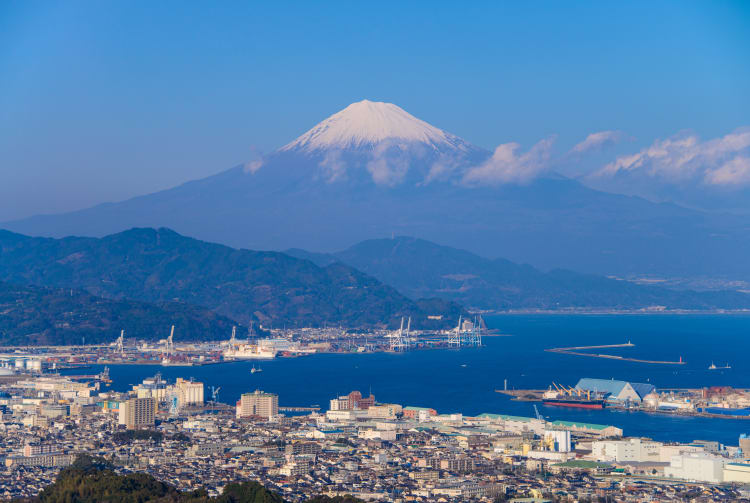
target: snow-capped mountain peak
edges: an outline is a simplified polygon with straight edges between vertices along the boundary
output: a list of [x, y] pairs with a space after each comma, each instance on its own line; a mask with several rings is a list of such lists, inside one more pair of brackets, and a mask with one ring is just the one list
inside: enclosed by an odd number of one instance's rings
[[417, 142], [429, 145], [438, 150], [449, 148], [467, 151], [471, 146], [461, 139], [429, 124], [413, 116], [401, 108], [391, 103], [364, 100], [352, 104], [321, 122], [295, 140], [281, 148], [281, 150], [302, 150], [310, 152], [329, 149], [344, 149], [370, 147], [387, 140], [401, 142]]

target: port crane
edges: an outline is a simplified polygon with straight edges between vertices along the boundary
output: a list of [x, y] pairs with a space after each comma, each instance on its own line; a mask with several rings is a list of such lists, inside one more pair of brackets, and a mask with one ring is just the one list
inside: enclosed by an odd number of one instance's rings
[[404, 336], [404, 317], [402, 317], [400, 327], [397, 331], [389, 335], [390, 341], [390, 347], [391, 351], [404, 351], [409, 349], [409, 343], [410, 317], [408, 323], [406, 336]]
[[448, 345], [452, 347], [471, 346], [482, 346], [481, 331], [481, 326], [483, 320], [475, 318], [470, 329], [464, 330], [462, 325], [466, 322], [460, 315], [458, 324], [454, 330], [449, 334]]
[[116, 340], [114, 344], [115, 348], [116, 351], [120, 353], [121, 356], [124, 352], [124, 328], [121, 332], [120, 335]]
[[459, 317], [458, 323], [455, 329], [451, 333], [448, 341], [448, 345], [454, 347], [460, 347], [462, 344], [461, 326], [463, 319], [461, 315]]
[[175, 326], [173, 325], [172, 324], [169, 337], [166, 339], [165, 344], [165, 351], [167, 355], [171, 355], [173, 351], [174, 347], [173, 339]]
[[534, 404], [533, 407], [535, 412], [535, 416], [537, 420], [542, 420], [544, 419], [540, 412], [539, 412], [538, 408], [536, 404]]
[[221, 388], [220, 386], [218, 387], [211, 386], [211, 394], [212, 398], [211, 400], [213, 404], [219, 403], [218, 402], [218, 400], [219, 392]]

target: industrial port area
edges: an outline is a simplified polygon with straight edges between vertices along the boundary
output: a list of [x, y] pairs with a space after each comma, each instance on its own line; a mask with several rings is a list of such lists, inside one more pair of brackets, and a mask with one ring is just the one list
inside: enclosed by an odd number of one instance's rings
[[[333, 394], [326, 411], [294, 406], [272, 391], [247, 389], [234, 404], [221, 403], [218, 388], [209, 389], [202, 383], [189, 378], [164, 379], [159, 375], [145, 379], [124, 393], [107, 390], [107, 375], [73, 377], [27, 370], [14, 372], [6, 370], [0, 378], [0, 499], [32, 497], [83, 454], [107, 459], [117, 473], [145, 472], [183, 491], [205, 488], [210, 495], [218, 495], [229, 482], [257, 481], [289, 501], [304, 501], [312, 494], [335, 496], [352, 495], [362, 500], [403, 502], [590, 501], [750, 501], [750, 438], [742, 435], [734, 446], [700, 439], [687, 443], [665, 442], [630, 436], [617, 425], [554, 420], [544, 416], [522, 417], [490, 412], [473, 415], [436, 410], [427, 403], [407, 404], [379, 400], [356, 391], [340, 396]], [[655, 392], [630, 383], [608, 382], [606, 401], [636, 401], [636, 396], [653, 397]], [[559, 385], [569, 400], [603, 390], [605, 382], [586, 378], [577, 384], [578, 393]]]
[[545, 390], [523, 389], [500, 389], [496, 391], [513, 397], [514, 400], [538, 402], [545, 406], [599, 410], [604, 408], [654, 413], [734, 419], [750, 419], [750, 389], [743, 389], [726, 386], [715, 386], [693, 389], [658, 389], [650, 383], [640, 383], [608, 379], [581, 378], [574, 387], [553, 383]]
[[363, 331], [349, 330], [336, 327], [322, 328], [268, 329], [266, 337], [260, 337], [252, 331], [240, 338], [234, 327], [227, 341], [181, 342], [174, 326], [170, 328], [166, 337], [156, 342], [128, 339], [124, 330], [109, 344], [84, 344], [73, 346], [14, 346], [0, 347], [0, 366], [7, 369], [39, 371], [43, 369], [56, 370], [70, 368], [84, 368], [93, 364], [111, 365], [116, 364], [179, 366], [193, 366], [215, 364], [240, 360], [267, 360], [279, 357], [296, 357], [320, 353], [350, 353], [399, 352], [414, 350], [440, 348], [481, 347], [483, 335], [498, 335], [486, 329], [480, 316], [473, 320], [460, 318], [457, 326], [451, 330], [435, 331], [411, 330], [411, 319], [402, 318], [400, 328], [393, 330], [373, 330]]

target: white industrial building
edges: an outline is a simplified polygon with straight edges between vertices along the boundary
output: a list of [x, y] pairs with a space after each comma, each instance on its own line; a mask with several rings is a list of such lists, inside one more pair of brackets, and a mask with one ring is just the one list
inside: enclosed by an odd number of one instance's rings
[[664, 472], [666, 477], [678, 478], [690, 481], [697, 481], [715, 483], [719, 483], [723, 481], [725, 459], [720, 457], [705, 453], [689, 453], [684, 455], [673, 456], [668, 467], [665, 467]]
[[750, 484], [750, 463], [729, 462], [725, 464], [723, 472], [723, 482], [732, 482], [746, 484]]
[[570, 430], [546, 430], [544, 434], [544, 440], [550, 450], [558, 452], [568, 452], [572, 451], [571, 434]]
[[631, 438], [622, 440], [605, 440], [592, 442], [592, 458], [602, 461], [612, 461], [621, 463], [626, 462], [658, 462], [662, 461], [661, 454], [662, 443], [644, 439], [636, 438]]

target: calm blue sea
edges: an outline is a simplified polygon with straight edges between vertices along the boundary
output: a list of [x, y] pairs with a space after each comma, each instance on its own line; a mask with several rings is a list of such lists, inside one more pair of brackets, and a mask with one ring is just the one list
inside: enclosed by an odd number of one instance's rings
[[[242, 393], [258, 389], [279, 393], [281, 406], [327, 405], [332, 397], [357, 389], [365, 394], [372, 390], [378, 401], [433, 407], [441, 413], [460, 412], [469, 415], [487, 412], [534, 416], [533, 405], [527, 402], [515, 402], [496, 392], [507, 378], [509, 388], [545, 388], [553, 381], [573, 386], [580, 377], [610, 378], [652, 383], [658, 387], [697, 387], [715, 385], [750, 386], [750, 316], [732, 315], [505, 315], [486, 318], [487, 326], [500, 329], [507, 337], [486, 337], [482, 348], [416, 351], [403, 354], [326, 354], [256, 363], [264, 372], [250, 374], [251, 361], [199, 367], [110, 366], [114, 390], [124, 390], [159, 371], [167, 378], [193, 377], [209, 386], [221, 386], [219, 401], [233, 403]], [[705, 438], [737, 446], [739, 433], [750, 433], [750, 420], [683, 418], [653, 414], [610, 411], [582, 411], [539, 406], [541, 413], [551, 419], [574, 420], [615, 425], [623, 428], [626, 435], [646, 436], [659, 440], [688, 441]], [[688, 363], [682, 366], [658, 365], [573, 356], [545, 352], [544, 348], [625, 343], [630, 339], [636, 347], [604, 350], [599, 352], [655, 360], [677, 360], [681, 357]], [[732, 370], [708, 371], [712, 361], [721, 366], [729, 362]]]

